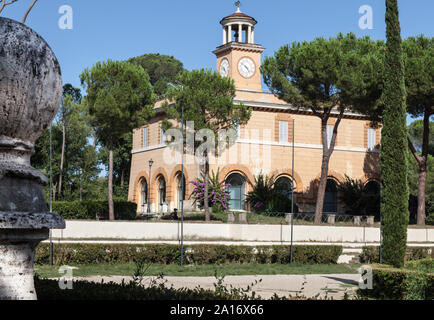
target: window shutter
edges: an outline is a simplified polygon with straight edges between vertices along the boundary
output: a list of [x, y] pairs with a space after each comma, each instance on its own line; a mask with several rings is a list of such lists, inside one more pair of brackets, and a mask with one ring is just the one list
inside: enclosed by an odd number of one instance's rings
[[289, 139], [288, 138], [288, 131], [289, 127], [288, 126], [288, 122], [286, 121], [279, 121], [279, 143], [288, 143]]
[[145, 127], [143, 130], [143, 147], [147, 147], [148, 145], [148, 127]]
[[368, 131], [368, 149], [371, 150], [375, 149], [376, 145], [376, 130], [371, 128], [369, 128]]

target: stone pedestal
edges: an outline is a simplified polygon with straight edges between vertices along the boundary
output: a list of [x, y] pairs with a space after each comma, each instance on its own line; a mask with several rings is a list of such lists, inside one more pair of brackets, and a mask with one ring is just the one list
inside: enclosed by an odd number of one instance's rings
[[234, 222], [235, 224], [235, 216], [233, 212], [229, 212], [228, 214], [228, 218], [227, 223], [233, 224]]
[[335, 216], [337, 216], [333, 214], [329, 214], [327, 217], [327, 223], [330, 224], [334, 225], [335, 223]]
[[13, 300], [36, 299], [33, 277], [33, 265], [36, 245], [41, 241], [49, 237], [49, 229], [56, 228], [60, 229], [65, 227], [65, 222], [59, 215], [49, 212], [43, 196], [42, 186], [47, 184], [47, 178], [31, 166], [30, 158], [34, 151], [34, 143], [42, 134], [54, 117], [60, 104], [62, 95], [62, 83], [60, 67], [54, 54], [48, 45], [35, 31], [16, 21], [0, 17], [0, 216], [0, 300]]
[[355, 216], [353, 217], [354, 221], [355, 226], [356, 225], [360, 225], [361, 223], [361, 217], [359, 216]]
[[291, 222], [291, 218], [292, 214], [290, 213], [285, 213], [285, 222], [288, 224], [292, 223]]
[[238, 217], [238, 219], [239, 223], [243, 224], [247, 224], [248, 223], [247, 220], [247, 213], [245, 212], [239, 212]]

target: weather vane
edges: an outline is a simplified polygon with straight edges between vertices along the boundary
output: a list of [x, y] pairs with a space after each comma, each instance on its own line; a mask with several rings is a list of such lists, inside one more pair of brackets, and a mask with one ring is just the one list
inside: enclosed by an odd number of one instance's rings
[[241, 4], [241, 3], [239, 0], [235, 2], [235, 5], [238, 9], [239, 11]]

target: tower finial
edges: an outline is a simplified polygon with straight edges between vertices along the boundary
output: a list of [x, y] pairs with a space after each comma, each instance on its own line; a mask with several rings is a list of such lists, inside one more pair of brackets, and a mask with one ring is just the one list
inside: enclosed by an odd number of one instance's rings
[[237, 7], [237, 12], [241, 12], [240, 8], [241, 4], [242, 3], [238, 0], [235, 2], [235, 6]]

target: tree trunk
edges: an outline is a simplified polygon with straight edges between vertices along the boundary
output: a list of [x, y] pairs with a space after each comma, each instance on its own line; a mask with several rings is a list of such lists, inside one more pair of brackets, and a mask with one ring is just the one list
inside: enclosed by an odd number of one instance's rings
[[426, 178], [427, 174], [426, 169], [426, 161], [424, 161], [424, 165], [420, 168], [419, 172], [418, 191], [418, 198], [417, 219], [417, 224], [420, 225], [425, 225], [425, 200]]
[[121, 169], [121, 172], [120, 183], [122, 187], [124, 184], [125, 169], [123, 169], [125, 168]]
[[50, 190], [50, 191], [52, 194], [53, 200], [51, 201], [55, 202], [56, 200], [56, 188], [57, 186], [54, 182], [53, 184], [53, 190]]
[[109, 220], [115, 220], [114, 210], [113, 195], [113, 147], [109, 147], [109, 163], [108, 182], [108, 195], [109, 215]]
[[425, 225], [425, 210], [426, 212], [425, 203], [426, 197], [425, 193], [426, 189], [427, 165], [428, 156], [429, 134], [429, 126], [430, 124], [429, 119], [431, 115], [430, 111], [428, 109], [424, 115], [424, 124], [422, 146], [422, 153], [420, 156], [415, 149], [410, 139], [408, 139], [409, 147], [418, 164], [419, 173], [418, 182], [418, 196], [417, 219], [417, 225]]
[[315, 212], [314, 221], [315, 225], [321, 223], [322, 218], [322, 214], [326, 188], [328, 175], [329, 163], [332, 153], [333, 153], [339, 126], [345, 110], [345, 107], [339, 107], [340, 112], [335, 124], [334, 125], [333, 132], [330, 143], [330, 146], [328, 146], [327, 132], [327, 123], [331, 110], [325, 111], [321, 119], [321, 135], [323, 150], [321, 170], [321, 175], [318, 189]]
[[60, 166], [58, 191], [59, 199], [61, 198], [62, 186], [62, 176], [64, 163], [64, 159], [66, 140], [66, 136], [65, 123], [63, 119], [62, 126], [62, 142], [61, 159]]
[[209, 163], [208, 153], [206, 150], [205, 154], [205, 158], [204, 179], [204, 205], [205, 217], [205, 221], [210, 222], [209, 203]]
[[321, 174], [320, 181], [318, 189], [316, 204], [315, 213], [315, 218], [314, 223], [316, 224], [320, 224], [322, 219], [323, 207], [327, 182], [328, 173], [329, 161], [330, 158], [327, 156], [327, 152], [323, 151], [321, 170]]

